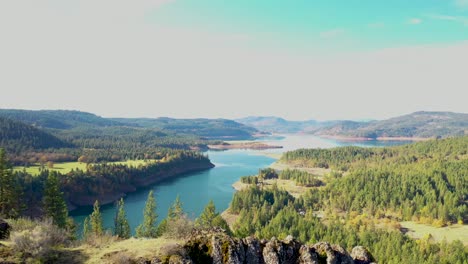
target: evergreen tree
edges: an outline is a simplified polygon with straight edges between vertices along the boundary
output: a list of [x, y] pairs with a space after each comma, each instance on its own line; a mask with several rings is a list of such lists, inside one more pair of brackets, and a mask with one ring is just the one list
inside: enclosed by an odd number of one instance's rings
[[23, 204], [21, 199], [22, 195], [22, 190], [18, 183], [15, 179], [12, 173], [11, 169], [9, 169], [7, 164], [5, 151], [2, 149], [0, 149], [0, 216], [8, 218], [14, 218], [19, 217], [23, 209]]
[[137, 237], [142, 237], [153, 238], [157, 237], [158, 231], [158, 229], [156, 225], [157, 218], [156, 207], [156, 202], [155, 200], [153, 191], [151, 189], [148, 196], [143, 214], [144, 214], [143, 221], [136, 229], [136, 233]]
[[115, 219], [115, 229], [114, 231], [117, 236], [125, 239], [130, 238], [131, 234], [130, 230], [130, 226], [126, 216], [126, 213], [124, 207], [124, 202], [122, 197], [121, 199], [118, 203], [116, 216]]
[[94, 208], [93, 212], [90, 216], [90, 225], [91, 229], [90, 229], [92, 234], [97, 236], [101, 236], [103, 233], [103, 221], [102, 216], [100, 212], [100, 208], [99, 203], [96, 199], [96, 201], [94, 204]]
[[90, 229], [90, 218], [88, 217], [86, 217], [84, 221], [83, 228], [83, 238], [87, 238], [90, 234], [91, 230]]
[[45, 184], [43, 202], [44, 208], [44, 212], [46, 217], [51, 218], [54, 224], [61, 228], [66, 228], [67, 224], [68, 214], [68, 210], [64, 199], [63, 194], [60, 190], [59, 180], [56, 173], [50, 172]]
[[214, 204], [213, 200], [210, 200], [210, 201], [206, 207], [205, 207], [203, 212], [202, 213], [196, 221], [196, 224], [201, 227], [204, 228], [208, 228], [213, 227], [213, 221], [218, 215], [216, 212], [215, 204]]
[[180, 197], [181, 196], [177, 195], [176, 199], [173, 204], [169, 207], [168, 214], [168, 219], [172, 220], [180, 218], [183, 214], [182, 202], [180, 201]]

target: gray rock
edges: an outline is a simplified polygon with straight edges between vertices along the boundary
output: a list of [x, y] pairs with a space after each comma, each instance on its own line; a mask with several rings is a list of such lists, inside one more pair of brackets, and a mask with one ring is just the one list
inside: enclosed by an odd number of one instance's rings
[[245, 245], [245, 249], [246, 263], [249, 264], [260, 264], [261, 262], [262, 251], [260, 242], [256, 239], [252, 237], [248, 237], [242, 240]]
[[211, 244], [212, 248], [211, 256], [214, 264], [222, 264], [223, 262], [223, 257], [221, 247], [221, 242], [219, 238], [215, 236], [213, 236], [211, 240]]
[[318, 258], [317, 254], [314, 249], [304, 245], [302, 245], [299, 252], [300, 254], [299, 261], [297, 261], [301, 264], [318, 264]]
[[356, 264], [367, 264], [373, 262], [374, 260], [373, 256], [370, 253], [365, 247], [359, 246], [357, 246], [353, 248], [351, 252], [351, 256], [354, 260]]

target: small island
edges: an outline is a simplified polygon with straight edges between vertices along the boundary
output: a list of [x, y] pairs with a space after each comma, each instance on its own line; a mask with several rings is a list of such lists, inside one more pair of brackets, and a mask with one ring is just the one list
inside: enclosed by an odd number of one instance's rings
[[238, 149], [243, 149], [258, 150], [275, 149], [279, 149], [283, 148], [283, 146], [271, 145], [259, 142], [247, 141], [249, 142], [237, 142], [229, 143], [225, 142], [221, 144], [208, 145], [208, 148], [214, 150], [219, 150]]

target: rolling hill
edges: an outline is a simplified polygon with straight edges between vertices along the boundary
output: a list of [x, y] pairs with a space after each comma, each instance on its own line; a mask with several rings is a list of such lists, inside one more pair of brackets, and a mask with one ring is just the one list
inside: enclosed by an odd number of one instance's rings
[[341, 120], [335, 121], [317, 121], [313, 120], [301, 121], [290, 121], [276, 117], [249, 117], [236, 120], [246, 125], [251, 126], [261, 131], [265, 131], [275, 133], [296, 133], [301, 132], [314, 134], [320, 136], [345, 137], [354, 138], [373, 139], [386, 137], [425, 138], [445, 137], [467, 135], [468, 133], [468, 114], [463, 113], [441, 112], [427, 112], [421, 111], [410, 114], [392, 118], [386, 120], [360, 121]]
[[32, 126], [6, 118], [0, 117], [0, 148], [4, 148], [10, 152], [19, 152], [25, 150], [37, 149], [58, 148], [68, 147], [71, 145], [50, 134], [40, 130]]
[[447, 112], [426, 112], [422, 111], [381, 121], [374, 121], [366, 123], [347, 121], [343, 121], [333, 125], [317, 129], [313, 133], [317, 135], [334, 136], [353, 137], [374, 139], [378, 138], [387, 137], [425, 138], [460, 136], [468, 134], [468, 114]]

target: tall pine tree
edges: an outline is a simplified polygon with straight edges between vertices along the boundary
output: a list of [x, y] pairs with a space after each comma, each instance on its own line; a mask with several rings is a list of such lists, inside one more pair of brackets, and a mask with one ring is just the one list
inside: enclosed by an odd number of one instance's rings
[[68, 210], [64, 199], [63, 194], [60, 190], [60, 186], [58, 177], [56, 173], [50, 172], [45, 184], [44, 193], [43, 199], [44, 211], [46, 217], [51, 218], [54, 224], [61, 228], [66, 228], [67, 224], [68, 216]]
[[22, 194], [22, 190], [17, 181], [16, 181], [10, 168], [8, 168], [5, 151], [2, 149], [0, 149], [0, 216], [7, 218], [15, 218], [21, 215], [23, 209], [23, 204], [21, 198]]
[[136, 228], [136, 233], [137, 237], [141, 237], [154, 238], [158, 235], [156, 223], [157, 219], [156, 206], [156, 202], [155, 200], [153, 191], [151, 190], [148, 195], [147, 201], [145, 207], [143, 214], [144, 214], [143, 222]]
[[125, 239], [130, 238], [131, 235], [130, 226], [126, 216], [126, 213], [124, 207], [124, 202], [122, 197], [121, 199], [117, 205], [117, 211], [116, 216], [114, 222], [115, 227], [114, 232], [118, 237], [123, 238]]
[[231, 232], [229, 227], [226, 221], [222, 218], [220, 214], [216, 212], [215, 204], [214, 204], [213, 200], [210, 200], [210, 201], [200, 216], [196, 220], [196, 225], [202, 228], [207, 228], [207, 229], [215, 227], [219, 227], [224, 229], [229, 233]]
[[183, 214], [182, 202], [180, 201], [180, 197], [181, 196], [177, 195], [176, 199], [172, 205], [170, 207], [168, 211], [168, 219], [171, 220], [179, 219]]
[[99, 236], [103, 235], [103, 221], [102, 216], [100, 212], [100, 208], [99, 203], [96, 199], [96, 201], [94, 204], [94, 209], [91, 215], [90, 216], [90, 221], [89, 219], [90, 225], [91, 234], [96, 235], [94, 236]]

